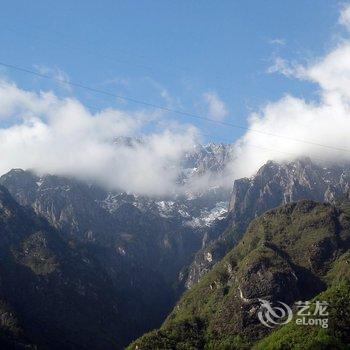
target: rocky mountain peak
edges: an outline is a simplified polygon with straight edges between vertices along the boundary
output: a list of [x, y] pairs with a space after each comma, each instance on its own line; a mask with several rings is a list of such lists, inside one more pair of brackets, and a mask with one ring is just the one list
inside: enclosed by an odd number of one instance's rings
[[350, 167], [333, 165], [326, 166], [315, 163], [309, 158], [301, 158], [293, 161], [285, 162], [268, 161], [250, 178], [235, 179], [229, 204], [227, 224], [230, 228], [218, 237], [207, 240], [205, 246], [196, 255], [194, 261], [188, 271], [188, 277], [185, 283], [187, 287], [193, 286], [218, 261], [235, 245], [251, 221], [265, 212], [281, 205], [305, 199], [310, 200], [333, 203], [339, 198], [345, 197], [349, 193], [350, 183]]
[[256, 174], [250, 178], [239, 179], [234, 182], [233, 190], [230, 202], [229, 211], [235, 214], [243, 213], [248, 210], [252, 210], [259, 214], [266, 210], [278, 205], [296, 201], [302, 199], [331, 202], [336, 198], [349, 191], [350, 167], [345, 168], [334, 165], [325, 167], [312, 162], [310, 158], [303, 158], [290, 162], [280, 163], [270, 161], [261, 167]]

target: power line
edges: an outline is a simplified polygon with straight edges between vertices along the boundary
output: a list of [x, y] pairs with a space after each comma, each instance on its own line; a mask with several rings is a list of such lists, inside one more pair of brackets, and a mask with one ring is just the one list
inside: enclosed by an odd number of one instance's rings
[[[133, 62], [129, 60], [117, 58], [113, 56], [97, 53], [96, 51], [92, 51], [84, 47], [75, 45], [66, 42], [60, 45], [67, 47], [65, 48], [81, 51], [83, 51], [89, 55], [97, 56], [103, 59], [107, 60], [111, 62], [117, 62], [123, 64], [130, 65], [142, 68], [146, 70], [149, 70], [154, 73], [156, 72], [153, 66], [155, 64], [159, 65], [159, 62], [152, 60], [149, 62], [143, 63]], [[167, 68], [157, 66], [157, 68], [169, 73], [182, 74], [186, 73], [191, 71], [189, 67], [182, 67], [173, 64], [175, 63], [168, 61], [166, 64]], [[117, 49], [117, 52], [130, 57], [135, 57], [144, 61], [148, 58], [144, 56], [137, 53], [131, 53], [124, 50]], [[5, 30], [13, 33], [18, 34], [13, 28], [5, 27], [0, 30]], [[216, 81], [225, 80], [223, 77], [215, 75], [214, 77]], [[55, 41], [47, 41], [48, 44], [55, 46], [59, 48]], [[57, 35], [62, 36], [62, 33], [55, 31], [51, 29], [51, 31], [54, 31]], [[40, 38], [34, 37], [37, 42], [41, 42]], [[171, 65], [171, 69], [167, 66]], [[38, 26], [35, 27], [39, 28]]]
[[350, 152], [349, 149], [335, 147], [311, 141], [280, 135], [255, 129], [223, 121], [219, 121], [186, 111], [174, 109], [164, 106], [133, 98], [131, 97], [115, 94], [104, 90], [95, 88], [82, 84], [58, 78], [25, 68], [3, 62], [0, 61], [0, 65], [7, 68], [33, 75], [43, 78], [86, 90], [92, 92], [101, 94], [148, 107], [180, 115], [221, 125], [252, 132], [266, 135], [268, 136], [280, 138], [292, 141], [311, 145], [344, 152]]
[[[290, 156], [297, 158], [300, 157], [300, 154], [289, 152], [279, 150], [267, 147], [255, 145], [255, 144], [248, 143], [243, 145], [246, 147], [258, 149], [267, 152], [272, 152]], [[221, 137], [219, 138], [227, 143], [225, 144], [229, 144], [233, 145], [231, 140], [227, 138], [222, 138], [221, 136], [213, 134], [214, 133], [209, 134], [199, 131], [200, 136], [213, 137]], [[324, 160], [318, 157], [310, 156], [308, 156], [314, 160], [322, 161]]]

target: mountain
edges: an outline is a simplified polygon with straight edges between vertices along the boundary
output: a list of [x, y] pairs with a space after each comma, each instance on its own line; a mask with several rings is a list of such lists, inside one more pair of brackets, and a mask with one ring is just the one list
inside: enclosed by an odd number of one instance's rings
[[[240, 242], [208, 273], [195, 285], [184, 294], [160, 329], [148, 333], [130, 345], [127, 349], [250, 349], [253, 345], [257, 349], [343, 349], [349, 342], [350, 304], [348, 296], [350, 295], [350, 204], [349, 200], [337, 206], [304, 200], [282, 206], [267, 212], [258, 218], [252, 221]], [[273, 332], [259, 321], [258, 315], [261, 299], [274, 303], [283, 302], [291, 306], [297, 301], [306, 301], [314, 298], [329, 301], [331, 311], [329, 328], [309, 326], [305, 329], [299, 329], [291, 323]], [[307, 340], [308, 346], [292, 347], [303, 340]], [[341, 314], [335, 313], [342, 310]]]
[[59, 232], [45, 220], [39, 217], [31, 210], [18, 205], [5, 188], [0, 187], [0, 327], [0, 348], [5, 349], [74, 349], [79, 348], [114, 349], [126, 341], [124, 324], [120, 321], [122, 305], [119, 292], [113, 288], [110, 278], [99, 268], [99, 264], [87, 252], [75, 245], [63, 240]]
[[[108, 337], [112, 336], [112, 342], [103, 345], [106, 350], [110, 346], [121, 348], [149, 330], [159, 327], [170, 312], [183, 292], [184, 286], [193, 287], [241, 238], [250, 221], [272, 207], [306, 197], [316, 200], [333, 202], [349, 189], [347, 168], [333, 167], [323, 168], [306, 159], [288, 163], [267, 163], [254, 177], [235, 181], [233, 192], [220, 185], [226, 166], [231, 159], [232, 146], [210, 144], [205, 146], [197, 145], [193, 151], [184, 157], [179, 182], [186, 191], [162, 197], [148, 197], [116, 190], [107, 190], [95, 184], [84, 182], [71, 177], [51, 175], [39, 175], [31, 171], [15, 169], [0, 177], [0, 185], [4, 186], [20, 208], [48, 225], [62, 243], [78, 255], [76, 266], [87, 260], [91, 266], [85, 266], [87, 274], [97, 274], [107, 282], [99, 292], [98, 300], [111, 310], [111, 328], [103, 331]], [[204, 178], [208, 187], [194, 188], [189, 185]], [[129, 147], [134, 147], [135, 140], [115, 140], [126, 143]], [[95, 347], [101, 346], [105, 339], [96, 340]], [[105, 298], [110, 299], [112, 304], [104, 303]], [[79, 279], [79, 271], [73, 277]], [[43, 343], [35, 340], [33, 345]], [[111, 292], [115, 298], [108, 297]]]
[[235, 180], [229, 206], [228, 216], [221, 224], [221, 228], [226, 224], [226, 229], [222, 229], [223, 234], [216, 236], [215, 234], [208, 238], [205, 245], [197, 254], [187, 273], [183, 277], [185, 285], [189, 288], [199, 281], [201, 277], [211, 269], [237, 242], [241, 237], [251, 220], [268, 210], [283, 204], [289, 203], [304, 199], [332, 203], [349, 192], [350, 184], [350, 167], [331, 165], [326, 167], [318, 165], [307, 158], [281, 163], [270, 161], [261, 167], [255, 175], [250, 178], [244, 178]]
[[[173, 195], [167, 198], [153, 198], [116, 191], [107, 191], [95, 185], [85, 183], [72, 178], [51, 175], [37, 176], [33, 172], [14, 169], [0, 178], [0, 183], [7, 188], [12, 195], [21, 205], [31, 207], [39, 215], [43, 216], [55, 227], [70, 237], [91, 245], [114, 246], [119, 259], [132, 259], [134, 264], [142, 260], [142, 264], [156, 270], [172, 283], [176, 280], [180, 269], [187, 265], [193, 254], [202, 246], [205, 233], [217, 221], [221, 221], [226, 216], [230, 191], [214, 186], [204, 191]], [[197, 145], [192, 153], [186, 155], [183, 164], [183, 174], [182, 181], [189, 181], [209, 170], [218, 175], [223, 169], [229, 156], [229, 146], [210, 144], [206, 146]], [[119, 139], [115, 142], [122, 142], [132, 147], [135, 142], [142, 142], [142, 140], [126, 139]]]
[[[197, 143], [193, 145], [191, 150], [183, 154], [179, 161], [179, 169], [178, 184], [185, 185], [191, 183], [188, 187], [184, 186], [187, 197], [195, 197], [208, 191], [212, 187], [218, 188], [222, 185], [221, 176], [224, 173], [229, 162], [233, 160], [234, 148], [232, 144], [218, 143], [209, 143], [205, 145]], [[118, 146], [122, 146], [131, 149], [146, 145], [147, 141], [143, 138], [119, 137], [114, 140], [114, 143]], [[203, 180], [204, 177], [206, 186], [199, 186], [193, 185], [194, 182]], [[171, 194], [172, 197], [178, 195], [177, 191], [175, 189]], [[224, 196], [226, 199], [227, 190], [224, 190]]]
[[182, 224], [182, 219], [163, 217], [147, 206], [142, 200], [136, 200], [139, 206], [134, 205], [135, 196], [131, 195], [106, 193], [101, 189], [73, 179], [49, 175], [38, 177], [32, 173], [21, 170], [13, 170], [2, 177], [0, 182], [6, 187], [18, 203], [34, 211], [36, 215], [45, 219], [58, 231], [62, 240], [85, 250], [98, 265], [100, 273], [108, 277], [111, 288], [118, 292], [122, 302], [119, 308], [119, 316], [127, 327], [123, 333], [123, 344], [151, 327], [159, 325], [176, 301], [176, 289], [172, 286], [188, 254], [192, 254], [192, 249], [198, 249], [201, 239], [194, 234], [189, 234], [194, 230], [189, 226], [184, 226], [182, 231], [178, 232]]
[[[119, 297], [120, 303], [118, 311], [125, 327], [119, 344], [123, 345], [152, 328], [159, 326], [174, 305], [182, 290], [182, 285], [178, 281], [179, 274], [192, 260], [194, 255], [202, 246], [208, 230], [213, 230], [216, 222], [222, 222], [227, 212], [229, 191], [214, 186], [205, 191], [189, 192], [166, 198], [153, 198], [116, 191], [108, 191], [99, 186], [68, 177], [49, 175], [37, 176], [34, 172], [14, 169], [0, 178], [0, 182], [20, 205], [44, 220], [55, 229], [61, 240], [66, 244], [74, 246], [88, 254], [90, 261], [94, 261], [98, 270], [109, 280], [109, 289]], [[193, 178], [207, 169], [218, 172], [223, 168], [226, 151], [225, 146], [210, 146], [196, 148], [195, 154], [184, 161], [183, 173], [187, 174], [182, 180]], [[130, 148], [135, 140], [129, 140]]]

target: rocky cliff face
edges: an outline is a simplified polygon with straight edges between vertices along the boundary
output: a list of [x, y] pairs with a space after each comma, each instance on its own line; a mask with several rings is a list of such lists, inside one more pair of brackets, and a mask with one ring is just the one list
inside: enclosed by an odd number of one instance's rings
[[228, 229], [219, 237], [213, 237], [201, 251], [197, 253], [194, 261], [189, 269], [186, 286], [191, 287], [218, 261], [222, 258], [227, 251], [233, 247], [244, 231], [251, 220], [268, 210], [283, 204], [297, 201], [303, 199], [308, 199], [323, 202], [323, 201], [333, 203], [335, 199], [343, 196], [349, 191], [350, 183], [350, 168], [335, 166], [323, 167], [314, 163], [309, 159], [302, 159], [295, 161], [281, 164], [271, 161], [265, 164], [253, 177], [235, 180], [229, 206], [229, 212], [227, 220]]
[[[0, 183], [6, 187], [17, 201], [22, 205], [31, 207], [37, 214], [44, 217], [55, 227], [66, 234], [66, 238], [73, 238], [82, 242], [111, 247], [115, 247], [116, 253], [121, 259], [132, 259], [142, 261], [143, 265], [156, 269], [162, 269], [163, 275], [167, 278], [172, 278], [196, 250], [200, 248], [205, 231], [217, 220], [223, 219], [227, 211], [227, 202], [223, 201], [222, 193], [215, 188], [194, 198], [176, 197], [172, 199], [153, 199], [131, 194], [105, 191], [101, 188], [78, 181], [74, 179], [48, 175], [40, 177], [30, 172], [18, 169], [11, 171], [0, 178]], [[167, 259], [168, 263], [162, 265]]]
[[238, 216], [256, 216], [274, 206], [297, 201], [301, 199], [310, 199], [322, 202], [332, 202], [349, 191], [350, 179], [350, 167], [346, 168], [338, 166], [323, 167], [316, 164], [307, 158], [292, 162], [284, 163], [278, 163], [270, 161], [260, 168], [256, 175], [251, 178], [244, 178], [235, 181], [229, 207], [229, 211]]
[[121, 291], [113, 287], [112, 281], [90, 254], [85, 250], [64, 240], [59, 232], [49, 225], [46, 220], [35, 215], [32, 210], [19, 206], [6, 189], [0, 186], [0, 330], [0, 348], [5, 349], [35, 349], [39, 348], [62, 349], [90, 348], [103, 349], [113, 349], [123, 344], [128, 339], [124, 335], [125, 327], [121, 321], [122, 314]]
[[228, 144], [220, 144], [210, 143], [206, 145], [197, 144], [192, 152], [185, 155], [182, 166], [183, 166], [184, 172], [192, 175], [202, 175], [207, 172], [210, 171], [214, 173], [217, 173], [223, 170], [230, 160], [232, 160], [233, 150], [233, 146]]
[[0, 181], [10, 192], [17, 202], [32, 210], [58, 230], [63, 240], [86, 251], [98, 265], [101, 272], [109, 278], [111, 286], [121, 294], [122, 303], [120, 309], [124, 323], [128, 325], [123, 334], [123, 343], [148, 329], [158, 326], [176, 301], [177, 290], [174, 286], [179, 271], [189, 260], [194, 251], [200, 248], [202, 227], [193, 227], [189, 224], [193, 219], [187, 211], [186, 206], [180, 203], [163, 204], [155, 200], [149, 200], [131, 195], [107, 192], [100, 188], [72, 179], [48, 175], [41, 177], [22, 170], [14, 170], [1, 177]]

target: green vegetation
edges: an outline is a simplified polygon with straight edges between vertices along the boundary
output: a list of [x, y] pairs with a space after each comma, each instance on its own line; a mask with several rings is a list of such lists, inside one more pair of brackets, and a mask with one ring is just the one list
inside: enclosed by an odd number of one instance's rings
[[312, 326], [299, 326], [292, 322], [280, 328], [264, 339], [256, 344], [252, 349], [257, 350], [305, 350], [350, 349], [350, 282], [344, 280], [336, 284], [317, 296], [313, 301], [319, 300], [320, 301], [326, 300], [329, 304], [328, 310], [329, 312], [329, 327], [325, 328]]
[[[240, 242], [196, 285], [186, 292], [160, 329], [149, 333], [129, 345], [128, 350], [139, 348], [143, 350], [154, 349], [213, 349], [217, 350], [250, 349], [255, 344], [255, 349], [343, 349], [347, 340], [345, 335], [349, 333], [345, 323], [350, 324], [349, 305], [349, 283], [350, 269], [348, 248], [350, 240], [350, 218], [348, 210], [340, 209], [327, 204], [322, 204], [309, 201], [302, 201], [295, 204], [289, 204], [268, 212], [252, 222]], [[297, 300], [309, 300], [319, 294], [320, 299], [329, 300], [332, 305], [332, 326], [327, 330], [320, 327], [301, 327], [291, 323], [277, 330], [269, 335], [270, 330], [258, 321], [257, 312], [259, 305], [258, 297], [275, 301], [280, 300], [292, 304]], [[346, 312], [340, 311], [344, 304]]]
[[50, 250], [49, 243], [46, 237], [44, 232], [38, 231], [28, 237], [23, 241], [19, 250], [12, 249], [12, 253], [19, 263], [30, 268], [35, 274], [40, 275], [47, 275], [55, 271], [59, 265], [57, 258], [52, 250]]

